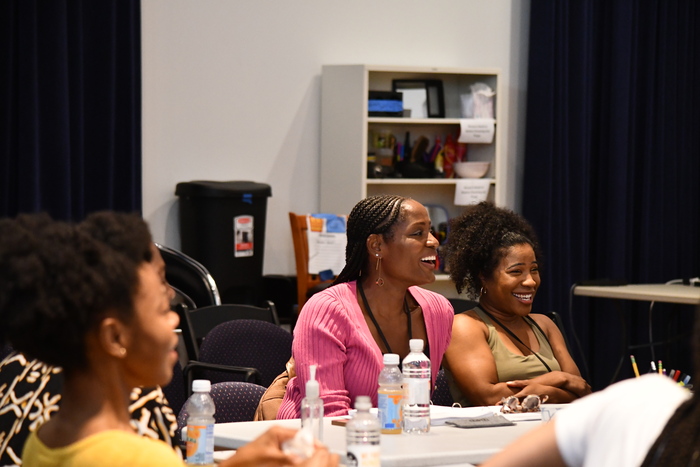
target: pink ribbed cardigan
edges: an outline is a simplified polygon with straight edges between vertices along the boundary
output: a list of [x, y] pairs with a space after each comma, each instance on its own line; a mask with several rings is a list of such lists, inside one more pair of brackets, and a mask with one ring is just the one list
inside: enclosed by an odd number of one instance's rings
[[[337, 285], [313, 295], [303, 308], [294, 330], [293, 353], [297, 376], [289, 381], [284, 399], [277, 415], [278, 419], [300, 418], [300, 402], [305, 395], [305, 383], [309, 377], [309, 365], [318, 364], [316, 376], [320, 386], [320, 395], [324, 402], [325, 416], [335, 416], [346, 415], [359, 395], [371, 396], [373, 407], [377, 406], [378, 375], [383, 365], [383, 356], [372, 336], [364, 318], [356, 297], [356, 282], [350, 282]], [[424, 316], [429, 344], [433, 385], [445, 351], [450, 341], [454, 313], [451, 304], [443, 296], [418, 287], [412, 287], [408, 290], [420, 305]]]

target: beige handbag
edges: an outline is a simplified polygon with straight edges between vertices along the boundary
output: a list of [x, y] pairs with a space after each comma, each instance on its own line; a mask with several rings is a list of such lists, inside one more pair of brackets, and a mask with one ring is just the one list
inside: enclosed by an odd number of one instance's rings
[[288, 381], [292, 378], [296, 376], [295, 369], [295, 363], [292, 356], [286, 364], [286, 370], [275, 378], [263, 395], [256, 410], [254, 421], [269, 420], [276, 420], [277, 414], [283, 400], [285, 394]]

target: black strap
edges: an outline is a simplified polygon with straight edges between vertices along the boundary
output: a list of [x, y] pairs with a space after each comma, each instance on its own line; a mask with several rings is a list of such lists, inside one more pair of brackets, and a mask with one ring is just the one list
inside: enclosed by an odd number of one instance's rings
[[[548, 364], [535, 352], [528, 346], [513, 332], [490, 313], [479, 306], [478, 308], [482, 311], [492, 320], [496, 323], [530, 352], [544, 365], [548, 372], [552, 371]], [[539, 326], [531, 318], [529, 319], [523, 318], [524, 321], [529, 324], [533, 324], [542, 334], [549, 345], [551, 346], [548, 339], [546, 335]]]
[[[366, 298], [360, 279], [357, 279], [357, 288], [359, 292], [366, 310], [370, 318], [378, 332], [387, 350], [387, 353], [394, 353], [391, 348], [382, 330], [373, 314], [371, 309]], [[404, 296], [404, 302], [405, 312], [407, 316], [408, 334], [409, 340], [412, 339], [412, 322], [408, 305], [406, 298]]]

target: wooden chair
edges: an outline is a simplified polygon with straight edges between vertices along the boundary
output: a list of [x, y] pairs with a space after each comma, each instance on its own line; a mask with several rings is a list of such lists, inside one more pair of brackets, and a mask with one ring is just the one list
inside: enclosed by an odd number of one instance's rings
[[289, 216], [295, 255], [297, 282], [297, 302], [298, 304], [297, 313], [301, 310], [306, 300], [314, 293], [330, 285], [333, 280], [322, 281], [317, 274], [310, 274], [308, 269], [309, 253], [307, 235], [307, 215], [289, 212]]

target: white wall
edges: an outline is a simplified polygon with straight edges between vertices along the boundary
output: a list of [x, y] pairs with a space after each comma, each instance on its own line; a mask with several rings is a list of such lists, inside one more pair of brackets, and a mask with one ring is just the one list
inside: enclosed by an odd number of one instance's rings
[[504, 153], [508, 166], [508, 188], [508, 205], [519, 208], [523, 145], [529, 0], [355, 0], [348, 2], [325, 0], [270, 1], [264, 0], [142, 0], [143, 129], [143, 211], [152, 228], [155, 241], [179, 248], [177, 201], [173, 191], [178, 182], [196, 180], [249, 180], [272, 185], [272, 195], [268, 202], [264, 274], [294, 274], [294, 261], [287, 211], [317, 212], [319, 207], [320, 75], [322, 64], [359, 63], [416, 66], [463, 67], [498, 67], [502, 72], [506, 117], [499, 116], [498, 130], [508, 134]]

